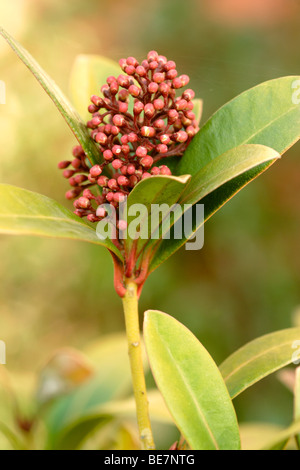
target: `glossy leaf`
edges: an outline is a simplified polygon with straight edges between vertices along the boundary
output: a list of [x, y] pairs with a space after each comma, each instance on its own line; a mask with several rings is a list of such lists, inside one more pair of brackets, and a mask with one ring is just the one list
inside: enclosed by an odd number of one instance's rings
[[92, 95], [99, 95], [100, 91], [102, 85], [106, 84], [107, 77], [112, 76], [117, 76], [122, 72], [119, 65], [115, 62], [105, 57], [97, 55], [82, 55], [77, 56], [73, 65], [70, 78], [70, 87], [72, 100], [74, 105], [82, 117], [86, 120], [90, 119], [91, 116], [87, 109]]
[[[237, 192], [249, 182], [273, 163], [279, 158], [279, 154], [271, 148], [259, 145], [244, 145], [235, 148], [216, 158], [210, 162], [191, 178], [191, 182], [185, 189], [179, 201], [180, 204], [195, 204], [191, 210], [193, 215], [196, 207], [195, 202], [204, 205], [204, 221], [208, 220], [215, 212]], [[171, 236], [169, 240], [167, 239], [160, 242], [150, 267], [151, 271], [155, 269], [160, 264], [187, 242], [201, 225], [197, 224], [197, 219], [193, 216], [193, 223], [188, 232], [185, 225], [184, 236], [180, 239]]]
[[[214, 159], [235, 147], [246, 144], [260, 144], [275, 149], [278, 153], [282, 154], [300, 138], [300, 107], [297, 103], [297, 90], [296, 86], [299, 76], [289, 76], [265, 82], [243, 93], [235, 98], [217, 111], [200, 130], [194, 138], [177, 166], [174, 174], [189, 174], [194, 175]], [[199, 202], [205, 204], [205, 221], [209, 218], [240, 190], [270, 166], [274, 162], [270, 161], [246, 172], [215, 190]], [[152, 271], [183, 245], [187, 241], [172, 240], [164, 240], [159, 244], [156, 255], [151, 264]], [[195, 220], [193, 230], [194, 232], [198, 228]]]
[[264, 163], [280, 158], [279, 154], [271, 148], [259, 145], [243, 145], [230, 150], [224, 154], [217, 157], [200, 170], [192, 177], [189, 185], [183, 192], [179, 201], [182, 204], [193, 204], [199, 201], [212, 192], [234, 178]]
[[274, 148], [278, 153], [282, 154], [300, 138], [300, 106], [292, 99], [295, 92], [294, 84], [300, 77], [296, 76], [289, 76], [265, 82], [241, 94], [218, 110], [207, 122], [197, 134], [187, 149], [178, 166], [177, 174], [194, 174], [215, 158], [233, 148], [245, 144], [259, 144]]
[[[167, 208], [164, 212], [164, 218], [166, 225], [166, 231], [170, 226], [167, 219], [173, 206], [178, 200], [190, 178], [189, 174], [181, 177], [167, 176], [156, 176], [143, 180], [137, 184], [128, 197], [127, 203], [128, 223], [129, 228], [134, 218], [137, 224], [139, 222], [140, 237], [138, 241], [138, 251], [142, 249], [146, 244], [149, 244], [159, 237], [158, 229], [161, 224], [152, 222], [151, 219], [155, 212], [154, 207], [155, 204], [159, 205], [166, 204]], [[135, 231], [132, 226], [132, 235], [129, 230], [128, 236], [125, 242], [128, 249], [131, 245]], [[142, 213], [138, 212], [135, 214], [136, 205], [142, 205]]]
[[150, 364], [156, 383], [177, 426], [191, 447], [196, 450], [207, 450], [226, 449], [237, 450], [240, 446], [239, 432], [235, 412], [227, 390], [217, 366], [206, 350], [193, 334], [185, 327], [172, 317], [161, 312], [148, 310], [145, 314], [144, 333], [146, 348]]
[[90, 137], [88, 130], [85, 124], [78, 113], [71, 104], [54, 81], [49, 76], [23, 46], [22, 46], [15, 40], [0, 26], [0, 33], [19, 57], [32, 73], [52, 100], [64, 118], [79, 142], [85, 151], [91, 163], [95, 163], [99, 161], [100, 155], [95, 143]]
[[84, 241], [104, 246], [115, 253], [121, 258], [121, 254], [109, 239], [105, 240], [99, 240], [94, 229], [61, 205], [55, 201], [45, 196], [20, 188], [4, 184], [0, 184], [0, 197], [1, 201], [0, 216], [0, 233], [4, 234], [27, 235], [32, 235], [56, 238], [64, 238]]
[[232, 399], [248, 388], [265, 377], [278, 370], [292, 363], [293, 359], [293, 346], [294, 342], [300, 339], [300, 328], [291, 328], [266, 335], [252, 341], [234, 353], [220, 365], [220, 369]]
[[194, 106], [193, 111], [195, 115], [196, 119], [196, 120], [199, 126], [202, 117], [203, 109], [203, 100], [201, 99], [194, 99], [193, 102]]

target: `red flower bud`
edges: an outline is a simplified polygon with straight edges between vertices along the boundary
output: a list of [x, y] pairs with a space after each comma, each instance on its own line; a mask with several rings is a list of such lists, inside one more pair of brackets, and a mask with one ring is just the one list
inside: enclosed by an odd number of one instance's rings
[[107, 137], [104, 133], [100, 132], [96, 134], [95, 141], [100, 144], [105, 145], [107, 141]]
[[94, 165], [90, 170], [90, 175], [94, 178], [96, 178], [101, 175], [102, 171], [102, 167], [101, 169], [100, 165]]
[[112, 165], [115, 170], [117, 170], [121, 168], [123, 164], [123, 162], [119, 159], [115, 159], [114, 161], [113, 159]]
[[117, 114], [113, 116], [113, 122], [115, 125], [116, 126], [120, 127], [124, 126], [126, 122], [124, 117], [120, 114]]
[[154, 137], [155, 133], [156, 133], [154, 128], [152, 127], [144, 126], [141, 128], [141, 132], [142, 136], [147, 137]]

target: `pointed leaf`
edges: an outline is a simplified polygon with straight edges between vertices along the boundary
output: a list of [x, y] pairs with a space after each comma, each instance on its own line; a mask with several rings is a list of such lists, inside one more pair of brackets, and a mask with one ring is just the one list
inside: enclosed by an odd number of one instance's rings
[[57, 202], [45, 196], [20, 188], [4, 184], [0, 184], [0, 198], [1, 202], [0, 215], [0, 233], [6, 234], [25, 235], [33, 235], [57, 238], [67, 238], [76, 240], [80, 240], [104, 246], [115, 253], [118, 257], [122, 258], [121, 254], [110, 240], [99, 240], [95, 230]]
[[[170, 225], [168, 221], [168, 217], [181, 195], [190, 178], [189, 174], [181, 177], [167, 176], [156, 176], [145, 179], [138, 183], [129, 195], [127, 201], [128, 225], [129, 227], [134, 218], [137, 222], [135, 211], [139, 207], [136, 205], [142, 205], [142, 215], [139, 211], [137, 214], [140, 221], [140, 237], [138, 241], [138, 252], [147, 244], [152, 242], [154, 237], [159, 238], [158, 228], [161, 224], [156, 224], [154, 216], [155, 212], [154, 205], [166, 205], [163, 213], [166, 226], [165, 230], [169, 229]], [[132, 244], [135, 231], [133, 228], [132, 235], [129, 229], [128, 234], [129, 235], [125, 241], [128, 250]]]
[[[267, 146], [282, 154], [300, 139], [300, 107], [298, 103], [300, 76], [289, 76], [265, 82], [241, 94], [218, 110], [199, 131], [192, 141], [176, 168], [175, 174], [188, 174], [195, 175], [211, 161], [228, 151], [238, 146], [246, 144], [259, 144]], [[238, 177], [208, 195], [200, 202], [205, 204], [205, 221], [209, 218], [241, 189], [270, 166], [272, 161], [253, 169]], [[151, 265], [151, 271], [182, 246], [178, 240], [163, 240], [158, 247], [156, 256]], [[193, 232], [198, 228], [195, 222]]]
[[[278, 159], [280, 155], [274, 150], [268, 147], [257, 145], [242, 145], [227, 152], [211, 161], [193, 176], [189, 185], [187, 186], [178, 202], [181, 204], [194, 204], [192, 211], [193, 215], [196, 207], [196, 201], [204, 205], [204, 221], [208, 220], [211, 216], [235, 194], [248, 183]], [[180, 239], [173, 237], [168, 240], [162, 240], [159, 244], [156, 252], [150, 266], [151, 272], [189, 240], [201, 225], [197, 224], [197, 219], [193, 216], [193, 223], [188, 233], [186, 225], [183, 232], [185, 236]]]
[[231, 398], [234, 398], [248, 388], [265, 377], [278, 370], [292, 363], [294, 350], [293, 347], [294, 343], [300, 339], [300, 328], [292, 328], [265, 335], [247, 344], [227, 358], [220, 366], [220, 370], [222, 374], [229, 391]]
[[90, 136], [87, 128], [77, 111], [76, 111], [57, 85], [40, 66], [32, 56], [0, 26], [0, 33], [5, 39], [14, 51], [28, 68], [39, 82], [56, 106], [64, 118], [86, 153], [91, 163], [96, 163], [100, 160], [100, 155], [95, 143]]
[[224, 449], [239, 450], [240, 442], [238, 427], [235, 412], [227, 390], [217, 366], [206, 350], [193, 334], [185, 327], [172, 317], [161, 312], [148, 310], [145, 314], [144, 329], [145, 343], [151, 368], [157, 385], [176, 424], [193, 450], [209, 450]]
[[179, 163], [176, 174], [194, 174], [209, 162], [220, 155], [233, 148], [245, 144], [259, 144], [274, 148], [278, 153], [282, 154], [300, 138], [300, 107], [295, 97], [295, 86], [300, 77], [296, 76], [289, 76], [265, 82], [241, 94], [218, 110], [206, 123], [193, 139]]
[[73, 65], [70, 78], [70, 87], [72, 100], [74, 105], [82, 117], [86, 120], [90, 119], [91, 116], [87, 109], [92, 95], [99, 95], [100, 91], [102, 85], [106, 84], [107, 77], [112, 76], [118, 76], [121, 72], [120, 66], [115, 62], [105, 57], [98, 55], [82, 55], [77, 56]]
[[243, 145], [230, 150], [224, 154], [217, 157], [206, 165], [192, 177], [189, 186], [183, 191], [179, 202], [183, 204], [194, 204], [224, 184], [238, 176], [264, 163], [280, 158], [280, 154], [271, 148], [260, 145]]

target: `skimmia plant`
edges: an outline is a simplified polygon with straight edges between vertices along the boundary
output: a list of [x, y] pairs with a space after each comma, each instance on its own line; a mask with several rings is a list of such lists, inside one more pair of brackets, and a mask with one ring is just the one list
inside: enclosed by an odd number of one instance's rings
[[[202, 103], [188, 87], [189, 77], [178, 73], [175, 63], [154, 51], [149, 52], [147, 58], [139, 62], [133, 57], [120, 60], [119, 65], [100, 56], [78, 56], [71, 73], [71, 89], [74, 107], [28, 52], [1, 28], [1, 34], [24, 63], [31, 71], [51, 98], [73, 132], [78, 142], [70, 159], [62, 160], [58, 165], [71, 187], [66, 194], [67, 199], [73, 200], [73, 213], [47, 197], [8, 185], [1, 184], [0, 232], [4, 233], [23, 234], [82, 240], [106, 247], [112, 255], [115, 273], [114, 279], [115, 289], [123, 302], [134, 395], [141, 449], [155, 449], [149, 416], [138, 317], [138, 299], [149, 274], [194, 236], [199, 227], [241, 189], [268, 168], [300, 138], [300, 77], [291, 76], [265, 82], [243, 93], [222, 107], [199, 129]], [[232, 399], [267, 375], [295, 361], [294, 346], [300, 339], [300, 328], [293, 328], [274, 333], [253, 341], [232, 355], [218, 368], [209, 354], [191, 332], [169, 315], [149, 309], [144, 316], [144, 340], [149, 361], [157, 386], [178, 429], [190, 449], [240, 449], [239, 429]], [[300, 430], [300, 385], [298, 372], [295, 388], [295, 420], [289, 429], [281, 432], [266, 448], [283, 448], [290, 437], [295, 436], [298, 443]], [[151, 211], [153, 206], [163, 206], [164, 210], [153, 228]], [[94, 418], [89, 413], [81, 433], [93, 428]], [[199, 219], [197, 215], [199, 206], [204, 206], [204, 218]], [[136, 206], [145, 208], [136, 222]], [[104, 236], [104, 227], [108, 228], [108, 236]], [[185, 224], [186, 213], [191, 223]], [[185, 229], [177, 236], [181, 225]]]

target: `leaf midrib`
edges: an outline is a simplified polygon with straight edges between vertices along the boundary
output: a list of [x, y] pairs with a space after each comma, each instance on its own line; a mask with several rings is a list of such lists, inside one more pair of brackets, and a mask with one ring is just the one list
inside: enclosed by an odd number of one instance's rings
[[168, 344], [164, 343], [165, 345], [166, 350], [169, 355], [171, 360], [172, 360], [171, 364], [173, 365], [181, 377], [186, 388], [192, 398], [197, 410], [199, 411], [199, 413], [203, 420], [205, 426], [217, 450], [221, 450], [212, 431], [203, 412], [199, 406], [193, 391], [190, 387], [188, 383], [186, 383], [186, 379], [182, 372], [178, 367], [177, 362], [170, 349], [167, 345]]

